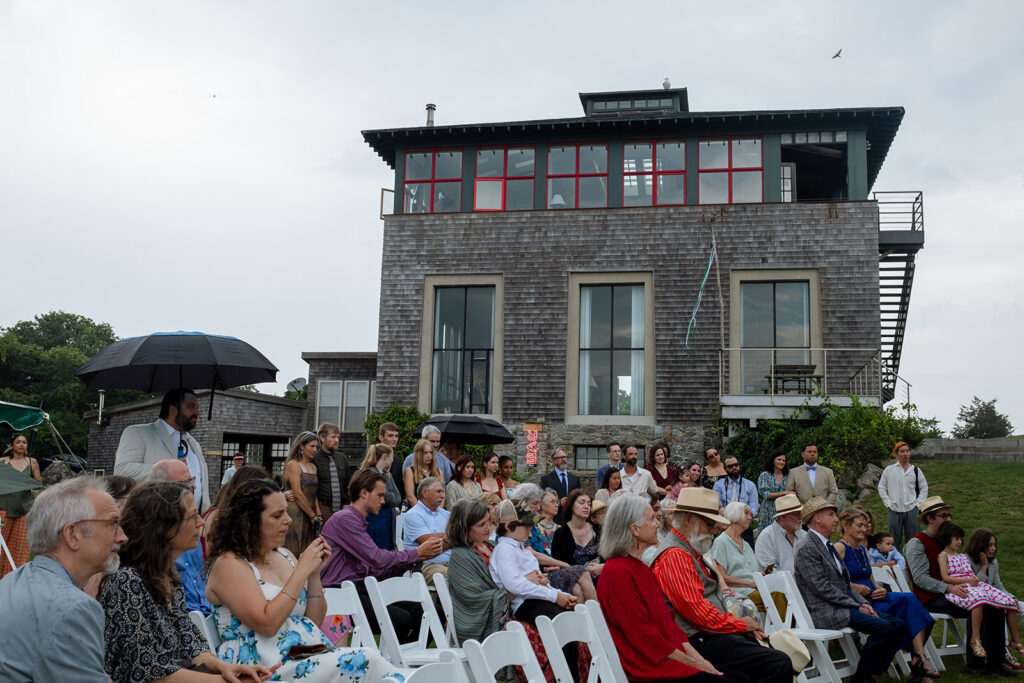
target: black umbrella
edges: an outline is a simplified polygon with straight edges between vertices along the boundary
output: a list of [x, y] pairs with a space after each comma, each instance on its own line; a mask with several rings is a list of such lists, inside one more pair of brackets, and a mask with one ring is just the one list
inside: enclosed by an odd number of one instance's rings
[[[91, 389], [133, 389], [152, 393], [187, 387], [196, 389], [209, 387], [213, 390], [223, 390], [243, 385], [275, 381], [277, 369], [267, 358], [246, 342], [233, 337], [192, 332], [178, 331], [124, 339], [113, 343], [96, 354], [74, 373]], [[212, 415], [212, 393], [210, 411]]]
[[503, 425], [492, 419], [484, 418], [474, 415], [450, 414], [434, 416], [422, 424], [414, 433], [417, 438], [421, 436], [423, 428], [428, 425], [432, 425], [440, 429], [443, 439], [465, 444], [486, 445], [500, 443], [511, 443], [516, 439]]

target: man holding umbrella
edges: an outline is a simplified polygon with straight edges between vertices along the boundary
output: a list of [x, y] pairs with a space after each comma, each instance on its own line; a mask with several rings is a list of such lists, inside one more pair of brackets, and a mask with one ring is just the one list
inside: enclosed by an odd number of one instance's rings
[[199, 442], [189, 433], [196, 427], [199, 411], [199, 403], [195, 392], [189, 389], [176, 389], [166, 393], [162, 400], [158, 419], [153, 423], [129, 426], [123, 431], [115, 457], [114, 474], [127, 476], [139, 481], [143, 480], [158, 461], [170, 458], [182, 460], [188, 468], [190, 475], [195, 478], [195, 487], [200, 504], [200, 512], [205, 512], [210, 506], [208, 470]]

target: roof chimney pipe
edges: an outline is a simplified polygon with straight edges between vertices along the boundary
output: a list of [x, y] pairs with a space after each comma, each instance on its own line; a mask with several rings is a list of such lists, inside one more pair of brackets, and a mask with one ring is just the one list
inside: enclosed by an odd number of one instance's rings
[[426, 104], [427, 117], [426, 126], [429, 127], [434, 127], [434, 113], [436, 109], [436, 105], [432, 103]]

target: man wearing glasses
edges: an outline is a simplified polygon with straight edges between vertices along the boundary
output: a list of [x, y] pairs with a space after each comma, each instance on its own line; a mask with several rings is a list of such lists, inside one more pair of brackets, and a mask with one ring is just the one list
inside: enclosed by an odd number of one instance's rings
[[129, 426], [122, 433], [115, 457], [114, 474], [127, 476], [139, 482], [149, 475], [151, 467], [159, 461], [169, 458], [182, 460], [195, 480], [196, 499], [200, 512], [204, 513], [210, 508], [209, 481], [207, 467], [199, 442], [189, 433], [196, 428], [199, 412], [199, 404], [197, 396], [191, 389], [169, 391], [162, 400], [158, 419], [153, 423]]
[[120, 526], [117, 505], [98, 480], [88, 477], [77, 477], [49, 487], [38, 496], [27, 518], [28, 536], [34, 559], [0, 580], [0, 600], [5, 616], [0, 622], [0, 677], [4, 680], [33, 681], [74, 681], [106, 683], [110, 680], [104, 671], [104, 615], [99, 603], [82, 590], [90, 578], [100, 572], [112, 574], [119, 566], [118, 549], [127, 539]]
[[[175, 567], [180, 576], [188, 609], [202, 612], [205, 616], [212, 613], [212, 607], [206, 597], [206, 582], [203, 570], [205, 565], [202, 544], [197, 542], [196, 547], [181, 554], [175, 561]], [[174, 459], [164, 459], [154, 464], [148, 480], [153, 481], [166, 481], [190, 484], [195, 491], [196, 479], [182, 460]], [[183, 523], [203, 524], [201, 515], [197, 520], [187, 520]]]
[[[967, 625], [966, 641], [973, 639], [971, 622], [968, 611], [949, 602], [945, 597], [946, 593], [964, 597], [968, 595], [962, 586], [941, 581], [938, 558], [943, 549], [935, 538], [939, 528], [943, 523], [951, 520], [951, 505], [945, 504], [940, 496], [930, 496], [923, 501], [918, 521], [924, 525], [924, 529], [907, 541], [904, 552], [907, 565], [913, 581], [913, 591], [929, 612], [949, 615], [958, 619], [966, 619]], [[966, 647], [967, 673], [979, 676], [1004, 673], [1003, 662], [1005, 649], [1003, 612], [993, 607], [984, 606], [980, 638], [987, 653], [987, 659], [979, 658]]]

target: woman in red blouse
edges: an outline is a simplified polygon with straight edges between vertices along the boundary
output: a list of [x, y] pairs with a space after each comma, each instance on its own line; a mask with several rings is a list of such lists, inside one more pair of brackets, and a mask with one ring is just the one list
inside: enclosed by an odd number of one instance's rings
[[668, 464], [670, 456], [670, 450], [668, 445], [663, 442], [659, 442], [651, 448], [652, 455], [650, 462], [646, 469], [651, 473], [657, 486], [666, 490], [676, 483], [677, 477], [677, 472], [675, 468]]
[[647, 497], [624, 495], [614, 500], [607, 511], [600, 544], [601, 555], [607, 560], [597, 587], [598, 599], [626, 674], [630, 682], [701, 683], [724, 683], [732, 680], [729, 670], [719, 671], [696, 651], [671, 616], [655, 575], [640, 559], [643, 550], [657, 543], [658, 524]]

